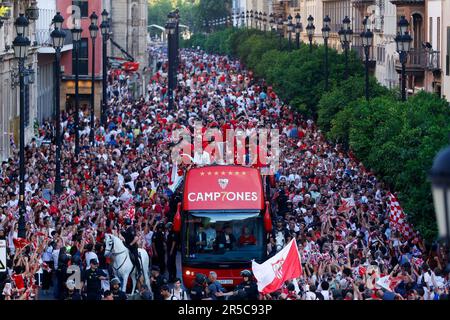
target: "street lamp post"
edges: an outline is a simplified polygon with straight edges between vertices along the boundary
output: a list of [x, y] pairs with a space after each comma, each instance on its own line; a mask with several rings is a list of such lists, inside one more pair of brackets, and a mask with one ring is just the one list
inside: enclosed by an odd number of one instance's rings
[[279, 35], [279, 48], [281, 51], [282, 47], [283, 29], [284, 24], [283, 23], [283, 18], [281, 14], [280, 14], [278, 18], [277, 26]]
[[250, 26], [249, 25], [249, 12], [247, 9], [246, 14], [246, 27], [248, 30]]
[[322, 29], [322, 33], [324, 41], [325, 49], [325, 91], [328, 91], [329, 84], [328, 83], [329, 79], [328, 78], [328, 41], [330, 30], [329, 23], [330, 25], [331, 20], [328, 15], [326, 15], [323, 21], [324, 26]]
[[79, 106], [80, 102], [79, 91], [79, 54], [80, 44], [82, 31], [77, 22], [71, 30], [73, 38], [74, 51], [75, 55], [75, 153], [76, 157], [80, 152], [79, 131]]
[[439, 233], [440, 238], [445, 241], [447, 248], [447, 259], [448, 257], [447, 266], [444, 273], [450, 272], [450, 147], [447, 147], [438, 154], [435, 159], [431, 170], [429, 176], [432, 186], [432, 191]]
[[168, 110], [171, 111], [173, 110], [174, 100], [173, 94], [173, 90], [174, 84], [173, 86], [174, 78], [172, 72], [173, 74], [173, 62], [174, 64], [173, 58], [174, 60], [173, 53], [173, 38], [175, 31], [175, 23], [172, 21], [170, 13], [169, 15], [169, 19], [165, 27], [167, 31], [168, 35], [168, 99], [169, 101], [168, 106]]
[[272, 33], [274, 31], [275, 25], [275, 21], [273, 13], [272, 12], [269, 16], [269, 22], [270, 32]]
[[291, 15], [289, 15], [287, 19], [288, 21], [287, 25], [288, 35], [289, 50], [291, 50], [292, 42], [292, 33], [294, 30], [294, 24], [292, 23], [292, 19], [293, 19]]
[[401, 66], [402, 64], [401, 81], [402, 101], [406, 101], [406, 66], [405, 66], [407, 62], [408, 54], [412, 40], [413, 40], [408, 31], [409, 23], [406, 19], [405, 16], [401, 16], [401, 17], [398, 23], [398, 31], [397, 35], [395, 39], [397, 47], [397, 51], [399, 55]]
[[351, 22], [348, 16], [346, 16], [343, 20], [343, 25], [338, 33], [340, 37], [340, 39], [345, 56], [345, 64], [344, 75], [344, 79], [348, 79], [348, 53], [352, 35], [353, 31], [350, 27]]
[[369, 101], [369, 58], [370, 48], [372, 44], [373, 37], [373, 33], [370, 30], [368, 26], [368, 17], [367, 15], [363, 22], [364, 27], [364, 31], [361, 33], [361, 37], [364, 49], [365, 57], [365, 92], [366, 100]]
[[250, 28], [254, 28], [254, 17], [253, 10], [250, 10]]
[[315, 27], [313, 23], [314, 21], [314, 19], [310, 14], [307, 20], [308, 22], [308, 24], [306, 28], [307, 33], [309, 42], [310, 52], [312, 52], [312, 44], [313, 38], [315, 31]]
[[61, 176], [61, 148], [62, 142], [61, 127], [60, 104], [60, 89], [61, 67], [61, 51], [64, 44], [66, 33], [62, 30], [61, 30], [64, 19], [59, 11], [53, 18], [53, 23], [55, 28], [51, 34], [52, 44], [55, 51], [55, 63], [56, 61], [55, 80], [56, 89], [55, 96], [55, 107], [56, 129], [56, 147], [55, 162], [56, 166], [55, 179], [55, 185], [54, 190], [56, 195], [60, 195], [62, 191]]
[[30, 46], [30, 41], [26, 36], [27, 31], [29, 24], [28, 19], [21, 13], [15, 22], [15, 26], [17, 35], [13, 43], [15, 58], [18, 59], [20, 91], [20, 136], [19, 165], [19, 211], [18, 234], [18, 238], [26, 238], [25, 217], [26, 210], [25, 199], [25, 79], [24, 81], [25, 73], [25, 61], [28, 55], [28, 51]]
[[109, 40], [110, 26], [108, 18], [109, 14], [105, 8], [102, 13], [102, 21], [100, 25], [100, 28], [102, 36], [102, 101], [101, 120], [102, 126], [106, 128], [107, 122], [107, 41]]
[[[174, 74], [175, 78], [179, 65], [179, 22], [180, 20], [179, 9], [177, 8], [174, 13], [175, 13], [175, 40], [174, 38], [175, 43], [173, 44], [175, 44], [174, 48], [175, 54], [174, 59], [175, 57]], [[223, 18], [223, 21], [225, 25], [226, 19], [227, 18]]]
[[96, 40], [98, 33], [99, 28], [97, 24], [98, 22], [98, 15], [94, 12], [90, 15], [91, 24], [89, 27], [90, 35], [92, 42], [92, 69], [91, 92], [91, 105], [90, 124], [91, 128], [90, 135], [90, 142], [93, 148], [95, 141], [95, 54]]
[[264, 21], [264, 17], [262, 12], [260, 12], [259, 15], [260, 31], [264, 31], [265, 27]]
[[267, 15], [265, 11], [263, 14], [263, 26], [264, 30], [263, 30], [265, 34], [267, 31], [267, 22], [268, 24]]
[[243, 10], [241, 13], [241, 28], [244, 28], [245, 26], [245, 14]]
[[302, 27], [301, 22], [301, 17], [299, 13], [297, 13], [297, 15], [295, 17], [296, 22], [295, 24], [296, 42], [296, 46], [298, 50], [300, 47], [300, 35]]

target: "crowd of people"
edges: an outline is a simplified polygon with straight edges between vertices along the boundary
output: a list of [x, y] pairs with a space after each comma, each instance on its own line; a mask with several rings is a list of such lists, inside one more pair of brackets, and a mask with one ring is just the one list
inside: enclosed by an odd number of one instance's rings
[[[445, 268], [448, 258], [445, 247], [435, 244], [426, 244], [417, 233], [410, 238], [391, 227], [389, 220], [387, 188], [356, 159], [340, 147], [327, 141], [311, 119], [307, 119], [284, 103], [264, 80], [257, 79], [236, 60], [195, 50], [181, 50], [174, 110], [168, 110], [167, 83], [168, 73], [163, 51], [155, 48], [149, 52], [160, 62], [144, 96], [134, 100], [124, 76], [110, 74], [108, 93], [108, 120], [105, 128], [97, 121], [94, 146], [89, 143], [89, 110], [80, 110], [81, 153], [74, 155], [74, 114], [72, 108], [62, 113], [63, 143], [61, 162], [63, 191], [61, 195], [54, 194], [55, 172], [55, 128], [51, 121], [40, 126], [39, 133], [26, 148], [26, 239], [18, 238], [18, 150], [0, 166], [0, 239], [7, 240], [7, 273], [0, 274], [0, 300], [62, 299], [115, 300], [131, 299], [192, 300], [254, 299], [317, 300], [435, 300], [448, 299], [449, 275]], [[270, 186], [270, 199], [274, 225], [273, 232], [268, 237], [267, 256], [275, 255], [292, 239], [296, 239], [303, 267], [303, 276], [288, 282], [278, 291], [267, 295], [260, 295], [250, 270], [242, 270], [242, 283], [228, 291], [221, 285], [213, 271], [206, 275], [198, 274], [191, 290], [187, 290], [177, 276], [176, 259], [180, 244], [171, 224], [182, 195], [182, 187], [173, 188], [174, 167], [171, 158], [171, 148], [177, 143], [171, 139], [173, 129], [185, 129], [192, 133], [196, 120], [208, 128], [253, 130], [259, 128], [279, 129], [280, 133], [280, 165]], [[121, 279], [115, 277], [111, 264], [112, 257], [105, 254], [104, 237], [109, 232], [124, 240], [131, 252], [137, 248], [144, 248], [151, 258], [151, 285], [139, 284], [137, 292], [125, 293], [120, 290]], [[389, 288], [380, 286], [376, 280], [390, 274]], [[181, 176], [191, 165], [182, 164], [175, 168], [175, 175]], [[353, 199], [354, 206], [342, 208], [342, 199]], [[81, 272], [78, 278], [68, 276], [77, 266]], [[207, 158], [202, 164], [215, 163], [212, 155]]]

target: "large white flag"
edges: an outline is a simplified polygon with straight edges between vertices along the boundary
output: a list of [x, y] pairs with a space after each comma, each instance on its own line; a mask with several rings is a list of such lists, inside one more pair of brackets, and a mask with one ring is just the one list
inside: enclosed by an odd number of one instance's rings
[[252, 264], [252, 270], [257, 282], [259, 292], [264, 294], [271, 293], [281, 288], [281, 287], [285, 281], [299, 278], [302, 274], [302, 269], [300, 255], [294, 238], [293, 240], [274, 256], [261, 264], [256, 263], [253, 259]]

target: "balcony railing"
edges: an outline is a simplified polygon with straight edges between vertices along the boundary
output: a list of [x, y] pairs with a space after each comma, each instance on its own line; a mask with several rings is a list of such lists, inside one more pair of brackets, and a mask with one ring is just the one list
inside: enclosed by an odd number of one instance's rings
[[[52, 46], [52, 41], [50, 35], [52, 31], [53, 30], [45, 29], [38, 29], [40, 30], [36, 30], [36, 40], [39, 46], [43, 46], [45, 47]], [[66, 35], [64, 45], [68, 45], [72, 44], [72, 35], [70, 30], [68, 29], [62, 29], [65, 31]]]
[[407, 64], [417, 66], [425, 67], [426, 57], [426, 53], [424, 50], [412, 48], [413, 49], [410, 49], [408, 56], [408, 60]]
[[440, 62], [440, 51], [430, 51], [432, 52], [428, 52], [428, 54], [426, 62], [426, 66], [427, 70], [434, 71], [439, 70], [441, 69]]

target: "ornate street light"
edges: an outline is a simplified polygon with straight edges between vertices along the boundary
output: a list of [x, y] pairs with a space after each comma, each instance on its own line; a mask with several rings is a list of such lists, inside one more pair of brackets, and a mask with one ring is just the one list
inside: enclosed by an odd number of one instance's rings
[[309, 15], [308, 20], [307, 18], [308, 24], [306, 28], [307, 33], [309, 41], [310, 47], [310, 52], [312, 52], [312, 42], [315, 31], [315, 27], [313, 23], [314, 21], [314, 17], [313, 19], [312, 15]]
[[[79, 54], [80, 46], [82, 31], [83, 31], [78, 25], [74, 25], [71, 31], [73, 40], [75, 59], [75, 155], [78, 155], [80, 151], [79, 132], [79, 106], [80, 102], [79, 89]], [[73, 10], [73, 14], [75, 13]]]
[[293, 23], [292, 22], [293, 18], [290, 14], [287, 19], [288, 22], [287, 25], [288, 36], [289, 50], [291, 49], [292, 41], [292, 34], [294, 31], [295, 27]]
[[369, 58], [370, 48], [372, 45], [373, 38], [373, 34], [370, 30], [368, 26], [368, 17], [367, 15], [363, 22], [364, 28], [364, 30], [360, 35], [363, 44], [365, 56], [365, 92], [366, 100], [369, 101]]
[[91, 90], [91, 104], [90, 125], [91, 129], [90, 134], [90, 141], [92, 148], [95, 143], [95, 86], [95, 55], [96, 41], [98, 34], [99, 28], [97, 24], [98, 22], [98, 17], [96, 13], [97, 12], [93, 12], [90, 17], [91, 23], [89, 30], [92, 43], [92, 67]]
[[102, 20], [100, 25], [100, 29], [102, 36], [102, 95], [102, 101], [101, 120], [102, 126], [105, 127], [107, 120], [107, 61], [107, 42], [109, 39], [110, 31], [109, 14], [105, 8], [101, 14]]
[[279, 36], [279, 45], [280, 51], [282, 46], [283, 30], [284, 32], [283, 16], [280, 14], [278, 18], [277, 25]]
[[57, 27], [57, 29], [62, 30], [62, 27], [64, 20], [63, 16], [59, 13], [61, 12], [57, 12], [57, 13], [54, 17], [52, 21], [53, 24], [56, 30]]
[[55, 27], [54, 31], [51, 33], [52, 45], [55, 50], [56, 73], [55, 80], [56, 87], [55, 94], [56, 97], [55, 102], [56, 133], [56, 147], [55, 162], [56, 166], [55, 179], [55, 183], [54, 190], [56, 195], [62, 194], [61, 171], [61, 147], [62, 143], [61, 128], [60, 103], [60, 90], [61, 68], [61, 51], [64, 45], [66, 34], [63, 30], [60, 29], [64, 21], [64, 19], [59, 12], [53, 17], [53, 23]]
[[25, 78], [25, 59], [27, 58], [30, 45], [30, 40], [25, 36], [29, 23], [24, 14], [20, 14], [20, 16], [16, 19], [15, 24], [17, 35], [13, 43], [15, 58], [18, 59], [19, 72], [20, 94], [20, 140], [19, 163], [19, 211], [18, 234], [18, 238], [26, 238], [25, 219], [26, 208], [25, 201]]
[[348, 79], [348, 52], [350, 47], [350, 43], [352, 39], [353, 30], [349, 27], [351, 22], [348, 16], [345, 16], [345, 17], [342, 22], [343, 22], [343, 26], [341, 28], [338, 33], [340, 38], [341, 44], [345, 54], [345, 64], [344, 75], [344, 79]]
[[327, 14], [323, 20], [323, 22], [322, 35], [324, 40], [325, 50], [325, 91], [328, 91], [328, 45], [328, 41], [330, 30], [330, 24], [331, 20]]
[[401, 16], [401, 17], [398, 23], [398, 31], [397, 35], [395, 39], [398, 53], [399, 54], [400, 62], [402, 66], [401, 79], [402, 101], [406, 101], [406, 66], [408, 55], [410, 48], [412, 40], [413, 40], [408, 31], [409, 23], [406, 19], [405, 16]]

